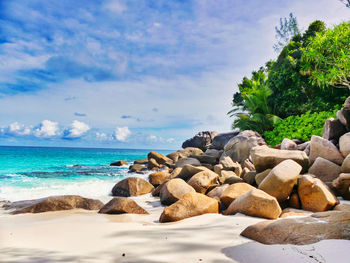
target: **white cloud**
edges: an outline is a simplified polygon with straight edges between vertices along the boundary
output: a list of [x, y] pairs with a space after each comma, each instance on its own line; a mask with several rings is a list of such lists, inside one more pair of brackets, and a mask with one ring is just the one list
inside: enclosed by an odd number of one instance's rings
[[38, 128], [34, 130], [34, 135], [37, 137], [42, 137], [44, 138], [51, 137], [59, 135], [59, 126], [57, 122], [55, 122], [48, 120], [43, 120]]
[[117, 127], [115, 131], [114, 137], [115, 135], [116, 140], [123, 142], [126, 141], [127, 137], [131, 134], [131, 132], [128, 127]]
[[104, 7], [104, 9], [106, 9], [114, 13], [118, 14], [122, 14], [126, 9], [126, 7], [124, 3], [121, 2], [123, 1], [117, 0], [110, 0], [112, 1], [108, 1]]
[[171, 138], [167, 139], [167, 142], [170, 143], [174, 143], [175, 141], [175, 139], [174, 138]]
[[157, 142], [158, 140], [157, 136], [153, 135], [150, 135], [147, 139], [152, 142]]
[[30, 135], [32, 132], [32, 126], [26, 126], [18, 122], [14, 122], [9, 125], [0, 129], [0, 133], [2, 134], [6, 134], [12, 136], [23, 136]]
[[90, 130], [90, 127], [86, 123], [75, 120], [74, 120], [71, 125], [71, 128], [65, 132], [67, 132], [67, 135], [66, 133], [65, 137], [70, 138], [76, 138], [80, 137], [86, 133], [86, 132]]
[[96, 138], [100, 140], [107, 140], [108, 138], [106, 134], [102, 132], [96, 132]]

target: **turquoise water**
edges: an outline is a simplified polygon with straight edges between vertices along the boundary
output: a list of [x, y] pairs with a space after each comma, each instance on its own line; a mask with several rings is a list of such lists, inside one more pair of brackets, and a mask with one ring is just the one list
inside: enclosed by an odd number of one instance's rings
[[[149, 150], [113, 149], [75, 148], [24, 147], [0, 147], [0, 200], [7, 200], [14, 201], [45, 197], [50, 195], [73, 194], [78, 194], [86, 197], [97, 198], [101, 199], [108, 196], [115, 183], [128, 176], [148, 177], [140, 174], [128, 173], [128, 166], [118, 167], [112, 167], [108, 165], [112, 162], [119, 160], [125, 160], [130, 164], [137, 159], [146, 158]], [[167, 154], [171, 152], [162, 150], [160, 153]]]

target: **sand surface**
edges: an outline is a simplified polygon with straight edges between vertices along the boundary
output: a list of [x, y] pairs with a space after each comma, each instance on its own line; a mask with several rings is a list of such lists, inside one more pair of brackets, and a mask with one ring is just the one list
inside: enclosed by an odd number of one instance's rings
[[240, 236], [241, 231], [247, 226], [263, 220], [238, 214], [234, 216], [226, 216], [215, 214], [208, 214], [173, 223], [161, 224], [157, 221], [162, 210], [157, 199], [148, 196], [141, 198], [133, 198], [141, 205], [151, 212], [151, 215], [106, 215], [98, 214], [94, 211], [76, 210], [33, 214], [11, 215], [1, 213], [0, 218], [0, 262], [243, 262], [251, 263], [262, 262], [277, 263], [317, 262], [348, 263], [350, 258], [350, 241], [338, 240], [327, 240], [314, 244], [305, 246], [283, 245], [263, 245]]

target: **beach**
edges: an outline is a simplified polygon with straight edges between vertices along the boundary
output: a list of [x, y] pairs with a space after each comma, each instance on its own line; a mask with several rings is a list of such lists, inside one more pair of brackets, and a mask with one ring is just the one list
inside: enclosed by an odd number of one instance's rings
[[233, 216], [224, 216], [220, 214], [208, 214], [190, 218], [178, 222], [161, 224], [157, 221], [163, 209], [160, 205], [159, 199], [148, 195], [133, 198], [136, 202], [150, 212], [150, 215], [107, 215], [81, 209], [33, 214], [9, 215], [2, 209], [0, 220], [0, 246], [1, 262], [238, 262], [242, 263], [265, 262], [314, 262], [343, 263], [348, 262], [350, 255], [350, 240], [325, 240], [314, 244], [301, 246], [291, 245], [264, 245], [240, 236], [241, 231], [248, 226], [264, 220], [264, 219], [237, 214]]

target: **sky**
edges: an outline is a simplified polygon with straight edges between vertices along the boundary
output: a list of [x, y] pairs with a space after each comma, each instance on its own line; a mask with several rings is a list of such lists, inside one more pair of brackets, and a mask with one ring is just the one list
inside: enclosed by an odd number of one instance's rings
[[154, 149], [178, 149], [184, 140], [203, 130], [230, 131], [232, 120], [226, 115], [230, 108], [233, 93], [238, 90], [237, 85], [244, 76], [248, 76], [269, 60], [277, 58], [273, 48], [275, 37], [274, 27], [278, 25], [280, 17], [287, 17], [291, 11], [297, 17], [300, 27], [305, 30], [309, 23], [317, 19], [324, 21], [329, 27], [349, 19], [350, 11], [339, 0], [254, 0], [196, 0], [192, 1], [178, 0], [136, 0], [132, 1], [114, 0], [62, 0], [58, 1], [30, 0], [15, 1], [9, 0], [0, 0], [0, 145], [95, 147]]

